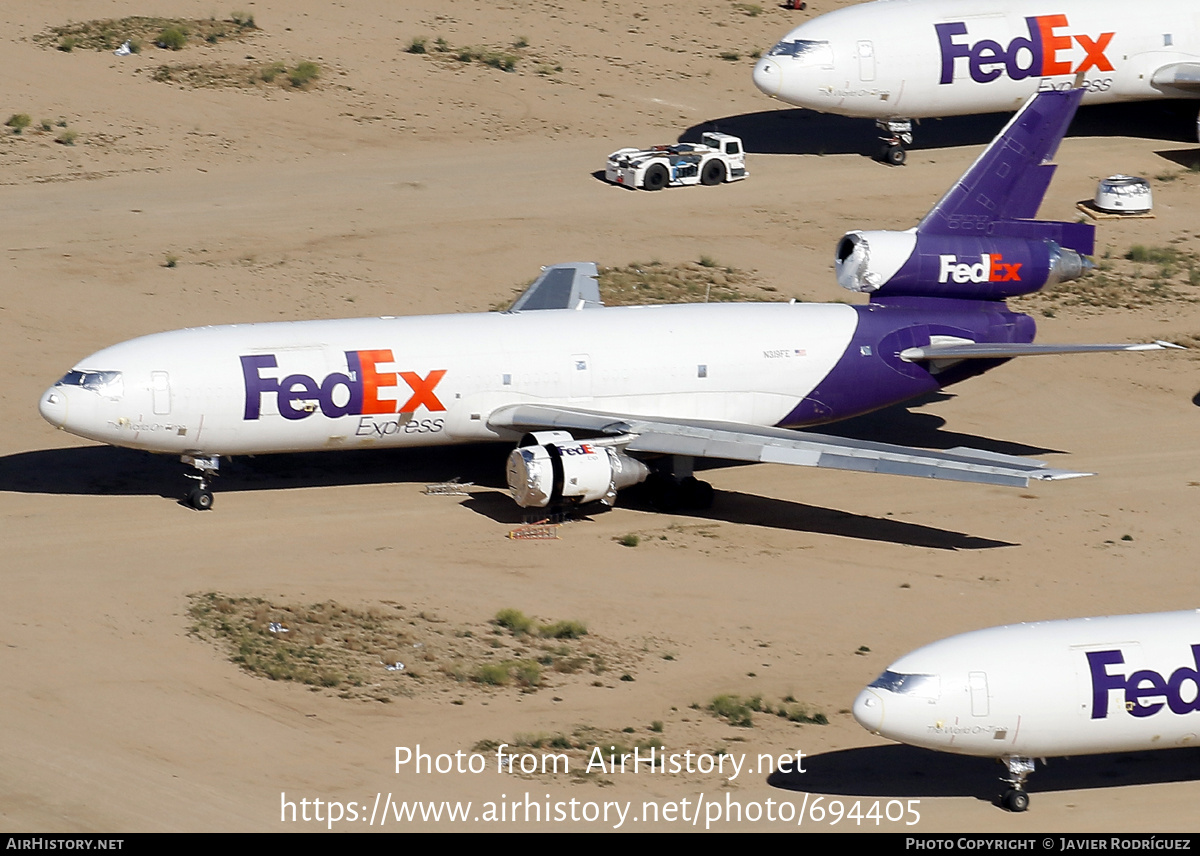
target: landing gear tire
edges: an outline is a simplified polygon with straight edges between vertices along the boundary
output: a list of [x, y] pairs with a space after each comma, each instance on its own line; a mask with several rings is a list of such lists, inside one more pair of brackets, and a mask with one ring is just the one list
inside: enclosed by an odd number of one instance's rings
[[1002, 806], [1013, 813], [1020, 813], [1027, 810], [1029, 803], [1029, 794], [1023, 790], [1019, 790], [1014, 788], [1007, 791], [1002, 798]]
[[188, 492], [183, 501], [185, 505], [199, 511], [206, 511], [212, 509], [214, 498], [209, 486], [211, 479], [215, 478], [219, 471], [219, 456], [194, 455], [181, 455], [181, 461], [195, 469], [197, 473], [186, 473], [185, 476], [195, 482], [195, 486]]
[[666, 167], [660, 163], [650, 165], [646, 172], [643, 181], [643, 189], [650, 191], [659, 190], [666, 186], [669, 180], [669, 175]]
[[668, 513], [678, 510], [681, 505], [682, 495], [680, 483], [670, 473], [653, 473], [647, 478], [646, 482], [651, 504], [656, 511]]
[[881, 153], [881, 160], [885, 163], [895, 166], [901, 166], [905, 164], [906, 160], [906, 151], [902, 145], [894, 144], [885, 145]]
[[726, 179], [726, 172], [724, 164], [717, 160], [711, 160], [704, 167], [701, 177], [701, 184], [705, 186], [714, 186], [723, 183]]
[[710, 484], [690, 476], [679, 479], [667, 472], [657, 472], [650, 475], [645, 483], [649, 492], [650, 503], [656, 511], [668, 513], [682, 509], [701, 510], [711, 508], [714, 497], [714, 490]]
[[213, 493], [209, 489], [197, 487], [190, 491], [186, 500], [187, 504], [192, 508], [199, 511], [205, 511], [209, 510], [213, 507], [214, 499]]
[[700, 510], [706, 510], [712, 507], [715, 492], [710, 484], [690, 476], [680, 480], [680, 502], [683, 507]]

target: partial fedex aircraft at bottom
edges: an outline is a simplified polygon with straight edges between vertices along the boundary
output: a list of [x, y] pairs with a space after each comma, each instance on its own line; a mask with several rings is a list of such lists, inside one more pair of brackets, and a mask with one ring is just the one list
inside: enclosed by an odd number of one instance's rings
[[1003, 759], [1011, 774], [1001, 803], [1012, 811], [1024, 811], [1030, 802], [1024, 784], [1039, 758], [1196, 746], [1200, 730], [1200, 609], [1168, 613], [1082, 618], [996, 627], [946, 638], [901, 657], [857, 696], [852, 715], [868, 731], [906, 744], [947, 752]]
[[934, 452], [789, 430], [837, 421], [902, 402], [969, 378], [1017, 356], [1158, 348], [1164, 345], [1034, 345], [1035, 320], [1008, 308], [1003, 299], [1077, 277], [1086, 270], [1094, 233], [1090, 225], [1033, 220], [1055, 167], [1048, 164], [1083, 93], [1046, 92], [1031, 100], [916, 228], [903, 232], [851, 232], [840, 241], [835, 265], [841, 285], [871, 295], [869, 304], [704, 304], [607, 308], [602, 305], [594, 263], [573, 263], [548, 267], [507, 312], [413, 317], [392, 317], [203, 327], [150, 335], [102, 350], [82, 361], [42, 395], [39, 411], [55, 427], [112, 445], [178, 455], [198, 471], [187, 502], [199, 510], [213, 505], [209, 482], [224, 456], [340, 449], [411, 447], [489, 441], [516, 442], [508, 463], [508, 484], [522, 507], [559, 509], [592, 501], [611, 505], [620, 489], [647, 480], [657, 507], [707, 506], [713, 489], [690, 474], [694, 457], [713, 457], [1011, 485], [1081, 475], [1022, 458], [967, 449]]

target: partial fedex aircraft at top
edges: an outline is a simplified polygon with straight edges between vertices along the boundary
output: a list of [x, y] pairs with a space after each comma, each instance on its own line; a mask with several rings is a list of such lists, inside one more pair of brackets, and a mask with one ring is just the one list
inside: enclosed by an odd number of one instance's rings
[[1034, 758], [1125, 752], [1196, 745], [1200, 727], [1200, 610], [1168, 613], [1081, 618], [996, 627], [946, 638], [901, 657], [859, 694], [852, 711], [857, 721], [871, 732], [903, 743], [945, 752], [1003, 759], [1010, 773], [1002, 805], [1013, 811], [1024, 811], [1030, 804], [1024, 781], [1034, 770]]
[[842, 285], [871, 295], [869, 304], [705, 304], [604, 308], [591, 262], [550, 266], [507, 312], [233, 325], [154, 334], [107, 348], [81, 361], [41, 397], [40, 412], [53, 426], [109, 444], [177, 455], [200, 471], [187, 502], [200, 510], [212, 506], [208, 483], [222, 456], [498, 441], [518, 442], [507, 464], [509, 487], [523, 507], [554, 507], [596, 501], [611, 505], [619, 489], [650, 478], [657, 506], [707, 505], [713, 490], [690, 475], [694, 456], [770, 462], [1012, 485], [1076, 475], [1026, 459], [965, 449], [933, 452], [787, 430], [840, 420], [910, 399], [975, 375], [1018, 355], [1158, 348], [1154, 345], [1033, 345], [1034, 319], [1009, 310], [1003, 299], [1080, 275], [1092, 250], [1093, 226], [1033, 219], [1054, 169], [1049, 163], [1082, 92], [1040, 94], [1016, 117], [915, 229], [904, 232], [851, 232], [839, 244], [836, 266]]
[[880, 158], [897, 165], [904, 162], [904, 145], [912, 143], [912, 119], [1014, 110], [1034, 92], [1084, 87], [1084, 104], [1200, 97], [1200, 5], [1194, 0], [1007, 0], [878, 0], [829, 12], [792, 30], [756, 64], [752, 77], [759, 90], [782, 101], [821, 112], [872, 118], [887, 132]]

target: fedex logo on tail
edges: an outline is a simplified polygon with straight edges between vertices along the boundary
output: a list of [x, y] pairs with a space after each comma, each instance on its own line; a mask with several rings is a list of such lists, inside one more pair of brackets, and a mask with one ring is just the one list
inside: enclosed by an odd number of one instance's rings
[[1019, 273], [1022, 263], [1004, 263], [1002, 254], [982, 254], [980, 262], [976, 264], [960, 263], [956, 255], [939, 255], [939, 268], [938, 283], [946, 283], [952, 281], [959, 284], [988, 282], [1021, 281]]
[[[278, 412], [284, 419], [297, 420], [307, 418], [318, 410], [325, 416], [331, 418], [353, 415], [412, 413], [422, 406], [431, 411], [447, 410], [435, 394], [435, 388], [445, 375], [447, 370], [432, 370], [424, 378], [414, 372], [379, 371], [379, 366], [395, 362], [392, 350], [345, 351], [347, 372], [332, 372], [320, 380], [304, 374], [290, 374], [281, 379], [263, 374], [279, 366], [274, 354], [240, 356], [245, 388], [244, 420], [260, 419], [264, 395], [275, 395]], [[381, 391], [406, 388], [408, 393], [395, 398], [381, 397]]]
[[[1011, 80], [1083, 73], [1093, 69], [1099, 72], [1110, 72], [1115, 69], [1105, 53], [1116, 32], [1101, 33], [1098, 37], [1061, 32], [1070, 26], [1066, 15], [1059, 14], [1025, 18], [1030, 36], [1014, 38], [1006, 47], [994, 40], [982, 39], [972, 43], [954, 41], [959, 37], [968, 35], [966, 22], [935, 24], [941, 53], [941, 69], [940, 84], [953, 83], [956, 60], [965, 59], [971, 79], [978, 83], [988, 83], [1006, 74]], [[1076, 45], [1082, 52], [1082, 57], [1075, 49]]]
[[1200, 644], [1190, 646], [1195, 668], [1184, 666], [1177, 669], [1168, 677], [1149, 669], [1136, 671], [1127, 677], [1119, 672], [1110, 674], [1108, 668], [1125, 663], [1120, 650], [1086, 652], [1092, 683], [1092, 719], [1107, 718], [1109, 695], [1113, 689], [1123, 693], [1123, 706], [1131, 716], [1146, 717], [1156, 714], [1166, 705], [1173, 714], [1185, 714], [1200, 711]]

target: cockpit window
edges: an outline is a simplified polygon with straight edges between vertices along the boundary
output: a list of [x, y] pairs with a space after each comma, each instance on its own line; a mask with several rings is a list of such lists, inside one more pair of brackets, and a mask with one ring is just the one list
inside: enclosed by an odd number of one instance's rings
[[56, 386], [71, 386], [80, 387], [91, 391], [110, 396], [118, 396], [122, 394], [122, 373], [118, 371], [84, 371], [74, 370], [69, 372], [57, 382]]
[[894, 693], [932, 699], [938, 698], [940, 694], [940, 680], [937, 675], [919, 674], [905, 674], [890, 671], [886, 671], [868, 686], [888, 690]]
[[807, 65], [814, 65], [831, 66], [833, 59], [832, 52], [829, 41], [803, 40], [780, 42], [769, 51], [768, 55], [774, 57], [788, 56]]

